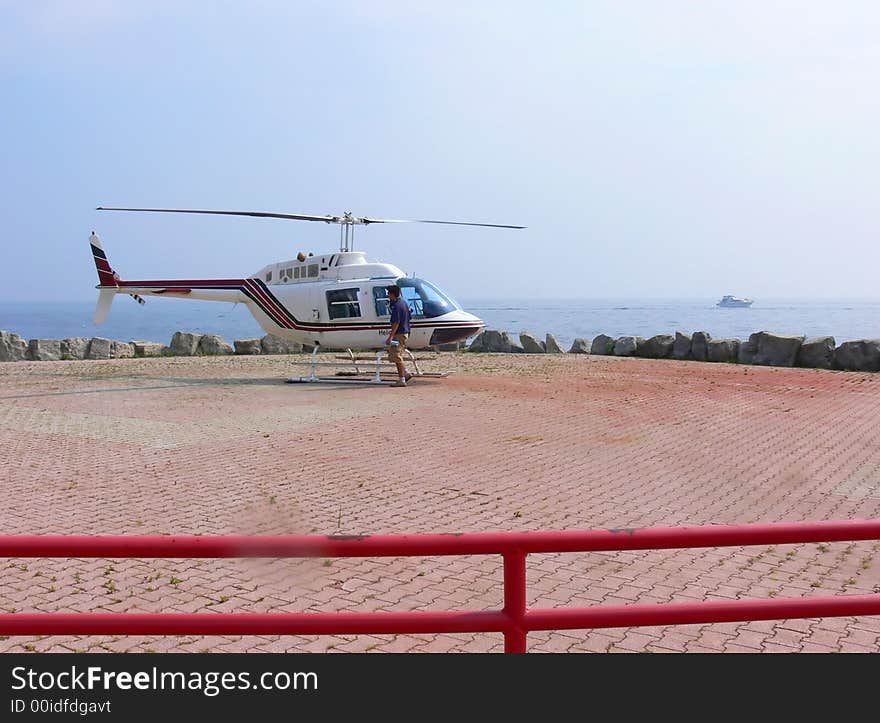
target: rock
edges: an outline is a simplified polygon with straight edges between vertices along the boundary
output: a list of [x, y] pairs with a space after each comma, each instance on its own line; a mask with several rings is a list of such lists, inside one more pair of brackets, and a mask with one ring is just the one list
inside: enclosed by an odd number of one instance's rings
[[110, 339], [102, 338], [92, 338], [89, 343], [88, 350], [86, 356], [87, 359], [107, 359], [111, 358], [112, 341]]
[[507, 331], [487, 330], [483, 336], [483, 344], [485, 352], [496, 353], [506, 353], [510, 351], [511, 342]]
[[757, 351], [757, 343], [758, 335], [754, 333], [749, 336], [749, 341], [741, 342], [738, 353], [738, 362], [742, 364], [752, 364]]
[[62, 359], [69, 359], [82, 360], [87, 358], [88, 350], [90, 339], [82, 337], [74, 337], [61, 340], [61, 351]]
[[510, 338], [506, 331], [489, 330], [485, 330], [474, 342], [480, 341], [480, 346], [475, 350], [472, 348], [473, 344], [469, 347], [469, 351], [476, 351], [491, 353], [508, 353], [512, 351]]
[[708, 361], [708, 345], [711, 340], [711, 335], [707, 332], [698, 331], [692, 335], [691, 344], [691, 357], [697, 361]]
[[594, 338], [591, 344], [590, 354], [595, 355], [609, 355], [613, 354], [614, 343], [614, 339], [609, 336], [601, 334]]
[[646, 340], [641, 340], [637, 346], [636, 354], [638, 357], [660, 359], [669, 357], [673, 349], [675, 338], [671, 335], [665, 333], [660, 335], [656, 335]]
[[258, 355], [262, 353], [261, 343], [260, 339], [243, 339], [243, 340], [234, 340], [234, 353], [240, 355]]
[[27, 359], [28, 346], [24, 339], [17, 334], [5, 331], [0, 331], [0, 361], [21, 361]]
[[614, 342], [613, 353], [616, 356], [634, 356], [637, 349], [640, 337], [630, 336], [621, 336]]
[[173, 336], [170, 345], [171, 354], [182, 356], [192, 356], [196, 354], [201, 335], [185, 332], [177, 331]]
[[130, 343], [118, 341], [112, 341], [111, 344], [110, 354], [112, 358], [131, 358], [135, 356], [134, 344]]
[[559, 354], [565, 353], [565, 350], [560, 346], [555, 337], [552, 334], [548, 333], [546, 335], [544, 344], [546, 353]]
[[723, 362], [730, 363], [738, 361], [738, 355], [740, 344], [740, 340], [736, 339], [714, 339], [709, 341], [707, 349], [707, 359], [711, 362]]
[[829, 369], [833, 367], [834, 361], [834, 355], [836, 343], [834, 337], [828, 336], [823, 337], [814, 337], [806, 339], [801, 345], [796, 358], [796, 365], [800, 367], [818, 368]]
[[484, 352], [484, 342], [485, 330], [476, 336], [467, 347], [467, 352]]
[[835, 366], [840, 369], [859, 371], [880, 371], [880, 338], [870, 340], [861, 340], [845, 342], [835, 349], [834, 356]]
[[757, 349], [752, 363], [758, 365], [790, 367], [794, 366], [799, 348], [804, 340], [804, 336], [787, 336], [764, 331], [756, 333]]
[[43, 339], [31, 339], [28, 344], [27, 358], [36, 361], [56, 361], [62, 358], [61, 342], [59, 340]]
[[234, 353], [233, 347], [226, 342], [222, 337], [215, 335], [203, 335], [199, 338], [196, 353], [200, 355], [228, 355]]
[[155, 357], [162, 356], [170, 352], [170, 349], [161, 343], [144, 341], [136, 341], [131, 344], [133, 344], [135, 356], [142, 357]]
[[266, 335], [260, 341], [263, 354], [286, 354], [301, 353], [303, 350], [303, 345], [298, 342], [289, 340], [273, 335]]
[[577, 354], [590, 354], [590, 346], [586, 339], [580, 338], [576, 338], [573, 343], [568, 353]]
[[524, 352], [528, 354], [542, 354], [546, 352], [545, 345], [529, 332], [521, 332], [519, 335], [519, 340]]
[[522, 345], [518, 338], [511, 339], [508, 335], [508, 339], [510, 346], [509, 353], [514, 353], [521, 354], [526, 352]]
[[683, 360], [692, 359], [691, 349], [692, 339], [690, 335], [679, 332], [676, 332], [672, 352], [672, 356], [674, 359]]

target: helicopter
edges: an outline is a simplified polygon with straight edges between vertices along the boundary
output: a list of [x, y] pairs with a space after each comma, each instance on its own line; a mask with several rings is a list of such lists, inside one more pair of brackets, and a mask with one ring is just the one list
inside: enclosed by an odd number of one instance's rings
[[365, 252], [354, 250], [355, 227], [383, 223], [421, 223], [513, 229], [527, 228], [515, 225], [428, 220], [380, 219], [354, 216], [350, 211], [340, 215], [315, 215], [250, 211], [146, 208], [96, 207], [100, 211], [119, 211], [224, 215], [320, 222], [340, 225], [339, 251], [318, 254], [299, 252], [295, 259], [273, 263], [244, 278], [163, 280], [123, 280], [111, 266], [100, 239], [93, 230], [90, 244], [99, 279], [99, 295], [93, 323], [100, 324], [106, 320], [116, 294], [127, 294], [143, 305], [143, 295], [238, 303], [244, 303], [261, 328], [268, 334], [305, 345], [332, 350], [380, 348], [390, 330], [390, 303], [386, 287], [397, 284], [412, 314], [411, 331], [407, 347], [417, 349], [463, 341], [480, 332], [486, 326], [482, 320], [465, 310], [448, 294], [427, 280], [410, 276], [393, 264], [369, 261]]

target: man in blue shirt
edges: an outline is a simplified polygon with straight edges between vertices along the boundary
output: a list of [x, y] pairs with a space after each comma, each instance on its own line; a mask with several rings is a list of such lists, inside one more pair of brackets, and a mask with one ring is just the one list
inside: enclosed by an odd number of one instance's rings
[[411, 313], [408, 305], [401, 297], [401, 289], [396, 285], [387, 287], [390, 304], [391, 313], [390, 317], [391, 329], [385, 344], [389, 347], [388, 358], [396, 365], [399, 377], [398, 381], [390, 386], [404, 387], [412, 375], [408, 373], [404, 366], [403, 355], [409, 335], [411, 326]]

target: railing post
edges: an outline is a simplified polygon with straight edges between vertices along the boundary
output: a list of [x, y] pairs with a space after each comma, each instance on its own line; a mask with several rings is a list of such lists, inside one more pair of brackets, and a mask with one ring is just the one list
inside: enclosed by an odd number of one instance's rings
[[509, 627], [504, 631], [505, 653], [527, 653], [527, 632], [524, 626], [526, 609], [526, 553], [518, 551], [504, 553], [504, 610], [509, 622]]

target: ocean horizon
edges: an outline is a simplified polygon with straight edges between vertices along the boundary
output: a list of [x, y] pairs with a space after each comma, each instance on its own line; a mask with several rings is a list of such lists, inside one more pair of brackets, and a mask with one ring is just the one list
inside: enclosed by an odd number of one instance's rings
[[[810, 336], [834, 336], [837, 342], [866, 338], [880, 338], [880, 299], [760, 299], [750, 308], [717, 308], [717, 299], [651, 299], [647, 298], [567, 299], [464, 299], [461, 306], [483, 319], [487, 327], [517, 334], [525, 330], [541, 337], [551, 332], [561, 344], [568, 346], [576, 337], [591, 339], [600, 334], [650, 336], [663, 333], [707, 331], [715, 338], [747, 338], [751, 333], [761, 331]], [[243, 304], [151, 298], [142, 306], [125, 296], [116, 299], [107, 322], [100, 326], [93, 325], [94, 301], [50, 302], [0, 302], [0, 329], [20, 334], [23, 338], [105, 337], [124, 341], [139, 340], [167, 343], [176, 330], [218, 335], [228, 340], [259, 337], [265, 334]]]

